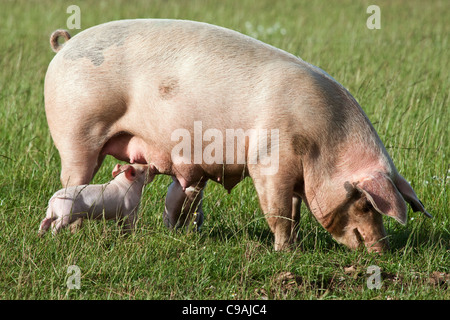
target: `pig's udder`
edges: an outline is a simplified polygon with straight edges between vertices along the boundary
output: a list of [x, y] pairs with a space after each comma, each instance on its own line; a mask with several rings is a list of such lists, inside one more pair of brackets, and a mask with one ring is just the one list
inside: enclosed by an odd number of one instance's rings
[[108, 141], [104, 146], [102, 150], [102, 155], [110, 155], [121, 161], [125, 161], [129, 163], [144, 164], [148, 163], [145, 156], [146, 150], [147, 150], [145, 142], [141, 139], [137, 137], [131, 135], [127, 133], [121, 133], [112, 137]]
[[133, 156], [130, 156], [129, 161], [129, 163], [134, 164], [132, 163], [143, 164], [147, 164], [147, 161], [144, 156], [142, 152], [139, 152], [139, 153]]

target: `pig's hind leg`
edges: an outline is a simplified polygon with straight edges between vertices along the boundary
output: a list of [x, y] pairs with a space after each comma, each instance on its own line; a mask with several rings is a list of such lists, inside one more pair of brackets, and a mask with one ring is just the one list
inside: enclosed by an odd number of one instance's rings
[[85, 184], [89, 184], [106, 156], [101, 152], [104, 145], [113, 133], [109, 132], [109, 126], [91, 124], [93, 119], [89, 119], [89, 115], [86, 115], [86, 123], [81, 125], [73, 119], [67, 122], [65, 127], [60, 126], [52, 130], [52, 136], [59, 153], [61, 160], [61, 182], [64, 187], [80, 185]]
[[[68, 143], [64, 149], [60, 150], [61, 162], [61, 182], [64, 187], [89, 184], [101, 165], [105, 157], [105, 156], [100, 153], [101, 149], [90, 150], [84, 147], [89, 143], [81, 143], [85, 146], [81, 147], [76, 145], [77, 142], [71, 141], [73, 142]], [[70, 228], [71, 232], [75, 234], [82, 226], [84, 219], [81, 218], [71, 221]]]
[[89, 184], [104, 158], [100, 153], [101, 149], [95, 150], [78, 150], [75, 146], [70, 149], [70, 145], [66, 150], [60, 150], [61, 162], [61, 182], [64, 187], [80, 185], [85, 184]]

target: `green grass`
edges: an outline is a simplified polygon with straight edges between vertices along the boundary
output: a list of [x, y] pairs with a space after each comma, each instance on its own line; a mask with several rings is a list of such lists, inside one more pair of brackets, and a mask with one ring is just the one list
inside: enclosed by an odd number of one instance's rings
[[[367, 7], [373, 2], [335, 1], [10, 1], [0, 1], [0, 299], [449, 299], [450, 252], [449, 182], [450, 176], [449, 153], [449, 23], [450, 6], [447, 1], [376, 1], [381, 9], [381, 30], [366, 29]], [[91, 222], [75, 235], [65, 232], [56, 238], [49, 236], [38, 238], [37, 231], [49, 198], [59, 187], [59, 157], [50, 137], [45, 116], [43, 98], [43, 82], [47, 66], [54, 55], [47, 41], [52, 30], [66, 27], [66, 8], [72, 4], [80, 5], [82, 29], [107, 21], [126, 18], [177, 18], [204, 21], [235, 29], [290, 52], [323, 69], [350, 90], [369, 116], [401, 174], [409, 180], [422, 201], [435, 218], [431, 220], [409, 210], [408, 226], [401, 226], [392, 219], [384, 219], [393, 249], [383, 256], [371, 255], [363, 251], [351, 251], [340, 245], [302, 207], [301, 244], [294, 252], [274, 252], [272, 236], [259, 208], [255, 191], [250, 180], [246, 179], [228, 195], [219, 185], [210, 182], [205, 193], [204, 207], [206, 218], [202, 232], [195, 234], [167, 231], [162, 222], [165, 193], [171, 179], [161, 175], [145, 190], [137, 232], [128, 238], [121, 237], [114, 222]], [[379, 265], [383, 282], [381, 289], [367, 289], [367, 270], [369, 265]], [[81, 289], [67, 289], [69, 265], [77, 265], [81, 271]], [[102, 183], [108, 180], [115, 160], [108, 158], [94, 182]]]

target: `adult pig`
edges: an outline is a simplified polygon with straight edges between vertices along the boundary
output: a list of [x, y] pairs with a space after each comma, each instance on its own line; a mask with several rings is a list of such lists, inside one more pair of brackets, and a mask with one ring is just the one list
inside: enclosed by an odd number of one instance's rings
[[[209, 179], [219, 182], [229, 191], [248, 174], [253, 179], [262, 210], [275, 237], [275, 250], [286, 248], [294, 240], [299, 218], [298, 207], [302, 200], [320, 223], [340, 242], [353, 249], [365, 243], [369, 251], [381, 251], [388, 246], [381, 216], [386, 214], [405, 225], [407, 217], [406, 199], [414, 210], [429, 215], [409, 184], [398, 172], [373, 127], [361, 108], [348, 91], [325, 72], [288, 53], [234, 31], [203, 23], [189, 21], [148, 19], [114, 21], [90, 28], [78, 34], [62, 46], [57, 43], [58, 36], [70, 37], [66, 31], [55, 31], [50, 40], [54, 51], [59, 51], [50, 64], [45, 78], [45, 106], [50, 131], [61, 158], [61, 181], [64, 186], [86, 184], [91, 180], [107, 154], [126, 161], [151, 164], [152, 172], [170, 175], [175, 179], [166, 199], [165, 222], [174, 227], [179, 220], [187, 221], [201, 203], [202, 190]], [[213, 162], [201, 156], [211, 150], [205, 140], [224, 149], [214, 148]], [[189, 139], [186, 149], [179, 147]], [[270, 161], [273, 170], [266, 170]]]

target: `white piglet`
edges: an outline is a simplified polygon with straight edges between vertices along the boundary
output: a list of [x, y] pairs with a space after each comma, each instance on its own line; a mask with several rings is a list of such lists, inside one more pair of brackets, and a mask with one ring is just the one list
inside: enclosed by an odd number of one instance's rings
[[114, 179], [105, 184], [72, 186], [59, 190], [50, 198], [46, 216], [40, 224], [39, 235], [43, 235], [51, 226], [53, 234], [57, 234], [60, 230], [80, 218], [97, 219], [103, 218], [108, 220], [113, 219], [118, 220], [121, 225], [124, 232], [129, 232], [134, 230], [143, 187], [147, 183], [153, 181], [154, 175], [148, 176], [148, 166], [136, 164], [130, 165], [123, 165], [117, 164], [112, 172]]

